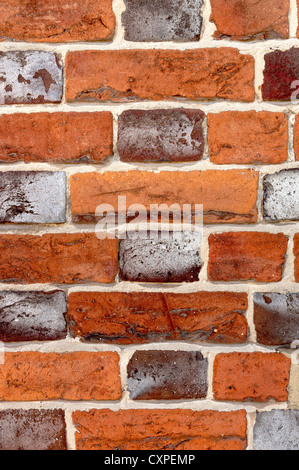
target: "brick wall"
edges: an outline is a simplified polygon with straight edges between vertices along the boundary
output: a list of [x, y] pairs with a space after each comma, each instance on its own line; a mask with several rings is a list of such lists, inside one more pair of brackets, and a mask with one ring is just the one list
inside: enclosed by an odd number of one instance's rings
[[[5, 344], [4, 364], [0, 364], [0, 449], [299, 449], [299, 319], [299, 119], [298, 115], [299, 77], [299, 32], [296, 0], [181, 0], [82, 0], [78, 2], [55, 0], [2, 0], [0, 7], [0, 223], [0, 341]], [[187, 231], [179, 240], [175, 223], [172, 239], [98, 238], [95, 233], [97, 204], [106, 203], [117, 208], [117, 197], [125, 194], [128, 205], [142, 203], [148, 212], [151, 204], [203, 204], [203, 236]]]

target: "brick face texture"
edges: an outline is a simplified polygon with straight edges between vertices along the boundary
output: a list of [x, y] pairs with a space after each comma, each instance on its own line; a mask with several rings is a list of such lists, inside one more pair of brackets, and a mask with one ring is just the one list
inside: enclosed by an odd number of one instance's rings
[[146, 450], [167, 452], [193, 450], [297, 449], [299, 400], [299, 202], [299, 127], [298, 108], [299, 86], [299, 16], [292, 0], [75, 0], [1, 0], [0, 9], [0, 450]]

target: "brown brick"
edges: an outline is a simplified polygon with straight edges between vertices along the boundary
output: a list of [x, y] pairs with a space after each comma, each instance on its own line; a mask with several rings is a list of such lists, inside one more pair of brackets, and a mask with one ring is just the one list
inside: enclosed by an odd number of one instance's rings
[[128, 363], [127, 372], [127, 388], [130, 394], [130, 398], [136, 400], [168, 400], [191, 399], [198, 399], [206, 397], [208, 388], [207, 381], [208, 362], [200, 352], [184, 351], [158, 350], [153, 350], [143, 351], [136, 351]]
[[137, 292], [128, 293], [118, 292], [74, 292], [69, 294], [68, 303], [68, 322], [72, 336], [79, 337], [88, 341], [97, 341], [107, 343], [125, 344], [144, 343], [174, 340], [181, 340], [198, 342], [203, 341], [222, 343], [244, 343], [247, 338], [247, 322], [244, 314], [247, 308], [247, 296], [243, 293], [219, 292], [201, 292], [184, 294]]
[[286, 115], [282, 113], [248, 111], [244, 112], [229, 111], [216, 114], [212, 113], [208, 113], [208, 138], [210, 158], [213, 163], [220, 164], [272, 164], [281, 163], [287, 160], [288, 156], [288, 120]]
[[115, 25], [115, 16], [112, 9], [112, 0], [82, 0], [79, 2], [74, 2], [67, 0], [36, 0], [32, 1], [16, 0], [2, 0], [0, 7], [0, 24], [1, 36], [0, 40], [59, 43], [64, 42], [109, 40], [113, 34]]
[[13, 451], [24, 450], [33, 450], [37, 451], [46, 450], [67, 450], [66, 434], [65, 415], [64, 410], [25, 410], [9, 409], [0, 411], [0, 450]]
[[70, 284], [86, 282], [94, 282], [109, 283], [113, 282], [117, 271], [118, 257], [118, 243], [116, 239], [110, 239], [98, 240], [94, 233], [77, 233], [60, 234], [46, 234], [41, 236], [23, 235], [0, 235], [0, 249], [1, 253], [0, 274], [0, 281], [8, 283], [49, 283]]
[[229, 233], [215, 234], [210, 235], [209, 242], [210, 251], [209, 255], [208, 276], [210, 280], [215, 281], [254, 280], [260, 282], [279, 282], [282, 278], [283, 270], [288, 240], [284, 234], [274, 234], [262, 232], [227, 232]]
[[76, 438], [77, 450], [84, 450], [172, 450], [244, 450], [247, 444], [246, 434], [247, 426], [246, 414], [244, 410], [233, 412], [199, 411], [169, 409], [157, 410], [148, 410], [140, 409], [115, 411], [105, 409], [101, 410], [92, 410], [88, 412], [77, 411], [73, 413], [73, 421], [77, 429]]
[[140, 171], [93, 173], [85, 173], [75, 174], [71, 179], [71, 197], [73, 220], [77, 222], [94, 222], [96, 207], [101, 204], [111, 204], [118, 213], [118, 196], [126, 196], [127, 208], [133, 204], [143, 204], [149, 213], [151, 204], [179, 204], [183, 211], [183, 204], [191, 204], [194, 212], [194, 204], [203, 204], [204, 218], [204, 223], [254, 223], [257, 219], [257, 210], [256, 206], [258, 179], [258, 173], [252, 170], [232, 170], [228, 171], [214, 170], [186, 172], [181, 171], [171, 172], [164, 171], [159, 173]]
[[194, 99], [211, 99], [216, 98], [237, 101], [253, 101], [255, 96], [254, 89], [254, 59], [249, 55], [241, 55], [237, 49], [229, 48], [209, 48], [183, 51], [173, 50], [122, 50], [69, 52], [66, 57], [66, 101], [113, 101], [117, 102], [150, 99], [156, 101], [167, 99], [187, 98]]
[[196, 161], [201, 159], [203, 155], [204, 145], [204, 139], [202, 125], [204, 115], [203, 111], [192, 109], [156, 109], [154, 110], [126, 110], [119, 117], [118, 140], [118, 149], [121, 160], [127, 162], [169, 162]]
[[288, 400], [288, 393], [287, 388], [289, 381], [291, 360], [282, 354], [272, 353], [239, 353], [218, 354], [215, 359], [214, 364], [213, 389], [215, 400], [236, 401], [245, 401], [266, 402], [272, 399], [281, 402]]
[[216, 24], [217, 30], [213, 35], [220, 39], [227, 37], [236, 40], [253, 40], [274, 39], [281, 38], [285, 39], [289, 37], [289, 24], [288, 20], [289, 8], [289, 0], [276, 0], [275, 3], [270, 0], [247, 0], [239, 2], [235, 0], [211, 0], [212, 13], [211, 20]]
[[0, 401], [29, 401], [52, 400], [118, 400], [121, 396], [121, 386], [119, 374], [119, 357], [117, 353], [109, 352], [90, 353], [92, 352], [54, 353], [24, 352], [5, 353], [5, 363], [0, 366]]
[[296, 160], [299, 161], [299, 115], [296, 115], [295, 119], [294, 130], [294, 137], [293, 141]]
[[73, 112], [67, 113], [59, 112], [55, 113], [13, 114], [0, 116], [0, 162], [15, 162], [19, 161], [32, 162], [75, 163], [98, 163], [113, 154], [113, 121], [111, 112], [87, 112], [77, 113]]

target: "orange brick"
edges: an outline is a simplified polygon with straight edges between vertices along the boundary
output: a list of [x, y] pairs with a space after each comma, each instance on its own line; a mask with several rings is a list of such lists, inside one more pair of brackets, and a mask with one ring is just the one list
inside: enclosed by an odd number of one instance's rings
[[208, 114], [208, 141], [209, 145], [210, 159], [213, 163], [220, 164], [272, 164], [281, 163], [287, 160], [288, 156], [288, 120], [286, 115], [282, 113], [262, 112], [251, 111], [245, 112], [228, 111], [217, 114], [212, 113]]
[[80, 173], [71, 177], [71, 197], [73, 220], [77, 222], [94, 222], [96, 207], [101, 204], [111, 204], [117, 214], [118, 208], [118, 196], [126, 196], [127, 208], [133, 204], [143, 204], [149, 213], [151, 204], [179, 204], [183, 210], [183, 204], [191, 204], [194, 209], [194, 204], [203, 204], [204, 216], [204, 223], [252, 223], [257, 221], [257, 210], [256, 206], [258, 181], [258, 173], [251, 170], [235, 170], [225, 171], [210, 170], [201, 172], [197, 171], [189, 172], [163, 172], [157, 173], [141, 171], [95, 173]]
[[215, 359], [214, 364], [213, 389], [215, 400], [236, 401], [244, 401], [249, 400], [257, 402], [266, 402], [272, 399], [281, 402], [288, 400], [288, 392], [287, 388], [289, 381], [291, 360], [282, 354], [272, 353], [239, 353], [218, 354]]
[[55, 113], [13, 114], [0, 116], [0, 162], [15, 162], [19, 161], [32, 162], [75, 163], [98, 163], [113, 154], [113, 120], [111, 112], [100, 112], [64, 113], [59, 112]]
[[109, 283], [113, 282], [117, 272], [118, 260], [118, 241], [114, 239], [98, 240], [94, 233], [70, 233], [66, 234], [46, 234], [41, 236], [23, 235], [0, 235], [0, 250], [1, 254], [0, 273], [0, 281], [11, 283], [49, 283], [70, 284], [86, 282], [94, 282]]
[[298, 162], [299, 160], [299, 117], [297, 114], [295, 118], [294, 131], [294, 138], [293, 142], [294, 144], [294, 148], [296, 159]]
[[174, 50], [122, 50], [69, 52], [66, 57], [66, 101], [91, 101], [95, 100], [120, 102], [125, 101], [137, 101], [147, 99], [158, 101], [166, 99], [188, 98], [193, 99], [228, 99], [234, 101], [253, 101], [255, 96], [254, 87], [254, 60], [252, 56], [240, 54], [237, 49], [229, 48], [209, 48], [203, 49], [182, 51]]
[[228, 233], [214, 234], [210, 235], [209, 240], [209, 255], [208, 276], [210, 280], [215, 281], [254, 280], [260, 282], [279, 282], [282, 278], [283, 270], [288, 241], [288, 238], [283, 234], [274, 234], [262, 232], [226, 232]]
[[117, 353], [111, 352], [101, 352], [97, 353], [85, 352], [77, 352], [60, 354], [55, 353], [25, 352], [5, 353], [4, 364], [0, 366], [0, 401], [18, 401], [61, 400], [118, 400], [121, 396], [121, 386], [119, 373], [119, 357]]
[[199, 411], [167, 409], [161, 410], [154, 409], [148, 410], [141, 409], [129, 410], [123, 410], [116, 412], [107, 409], [85, 412], [77, 411], [73, 413], [73, 421], [77, 429], [76, 438], [76, 445], [78, 450], [181, 450], [244, 450], [247, 444], [246, 434], [247, 426], [246, 414], [245, 410], [233, 412]]
[[299, 233], [295, 235], [294, 240], [294, 247], [295, 263], [295, 281], [298, 282], [299, 282]]

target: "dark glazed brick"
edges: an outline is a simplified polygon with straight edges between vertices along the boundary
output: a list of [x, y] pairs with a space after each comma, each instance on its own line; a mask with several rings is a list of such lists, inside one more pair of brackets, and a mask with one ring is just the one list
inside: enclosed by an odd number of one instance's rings
[[299, 410], [273, 410], [269, 412], [258, 412], [254, 429], [254, 450], [272, 450], [276, 451], [281, 450], [299, 450]]
[[0, 450], [67, 450], [66, 437], [65, 415], [63, 410], [10, 410], [0, 410]]
[[199, 39], [202, 25], [202, 20], [201, 9], [203, 4], [203, 0], [150, 0], [125, 0], [126, 10], [122, 15], [122, 22], [125, 29], [125, 40], [136, 42], [149, 41], [194, 41]]
[[267, 345], [288, 345], [295, 341], [299, 341], [299, 294], [294, 294], [290, 293], [286, 294], [272, 293], [256, 293], [254, 296], [254, 320], [257, 333], [257, 338], [259, 343]]
[[63, 90], [63, 78], [62, 65], [59, 57], [55, 53], [40, 51], [29, 51], [17, 52], [0, 52], [0, 104], [27, 104], [50, 103], [57, 103], [61, 101]]
[[121, 160], [128, 162], [159, 162], [196, 161], [202, 158], [204, 146], [202, 123], [205, 114], [201, 110], [181, 109], [159, 109], [157, 110], [129, 110], [122, 113], [119, 118], [118, 143], [118, 148]]
[[66, 325], [65, 316], [67, 308], [65, 294], [61, 291], [45, 292], [25, 291], [27, 292], [3, 291], [0, 294], [0, 340], [6, 342], [35, 341], [58, 340], [66, 337]]
[[271, 174], [264, 177], [264, 219], [272, 221], [295, 220], [299, 220], [299, 169], [287, 169], [274, 174]]
[[207, 379], [208, 361], [198, 352], [174, 351], [139, 351], [135, 352], [129, 363], [127, 368], [128, 374], [127, 384], [131, 399], [142, 400], [160, 400], [193, 399], [205, 398], [207, 393]]
[[132, 344], [176, 340], [195, 341], [193, 342], [206, 341], [220, 343], [244, 343], [247, 338], [247, 322], [244, 314], [247, 308], [247, 297], [245, 293], [220, 292], [201, 292], [184, 294], [143, 292], [76, 292], [70, 294], [68, 298], [68, 321], [71, 335], [82, 338], [87, 341], [121, 344]]
[[120, 278], [127, 281], [146, 282], [194, 282], [198, 281], [198, 276], [201, 269], [201, 259], [200, 255], [201, 241], [201, 234], [188, 232], [169, 234], [164, 232], [143, 240], [138, 233], [130, 234], [130, 237], [120, 242]]
[[273, 52], [266, 54], [265, 57], [264, 82], [262, 86], [262, 96], [264, 100], [271, 101], [290, 101], [293, 94], [295, 99], [298, 99], [298, 83], [293, 83], [299, 81], [299, 48], [291, 48], [290, 50], [282, 51], [277, 50]]
[[64, 223], [66, 220], [66, 176], [65, 172], [35, 172], [18, 171], [14, 172], [0, 172], [0, 223]]

